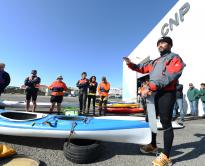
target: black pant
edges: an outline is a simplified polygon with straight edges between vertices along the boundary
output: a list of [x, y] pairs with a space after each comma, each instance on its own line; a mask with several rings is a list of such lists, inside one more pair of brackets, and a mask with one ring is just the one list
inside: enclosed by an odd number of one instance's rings
[[94, 95], [88, 95], [88, 112], [86, 113], [89, 113], [90, 106], [91, 100], [92, 98], [93, 104], [93, 114], [95, 114], [95, 108], [96, 96]]
[[80, 93], [79, 94], [79, 100], [80, 112], [83, 112], [81, 111], [85, 112], [86, 106], [87, 97], [87, 93], [83, 92], [82, 92]]
[[146, 98], [144, 97], [145, 98], [141, 98], [141, 103], [143, 107], [144, 111], [144, 113], [145, 115], [147, 111], [147, 107]]
[[28, 91], [27, 93], [26, 91], [26, 100], [30, 101], [32, 98], [32, 101], [36, 101], [37, 100], [38, 92], [37, 91], [33, 91], [32, 93], [32, 91]]
[[[164, 132], [163, 139], [164, 137], [164, 149], [163, 153], [168, 157], [169, 157], [172, 146], [174, 135], [172, 125], [172, 117], [174, 105], [176, 101], [176, 91], [160, 91], [159, 93], [158, 91], [155, 97], [155, 108], [157, 117], [159, 114], [160, 118], [160, 121], [162, 125]], [[150, 143], [154, 146], [156, 146], [156, 134], [154, 133], [152, 133], [152, 143]]]
[[103, 115], [107, 114], [106, 113], [107, 105], [107, 97], [106, 96], [102, 96], [100, 97], [99, 108], [99, 114], [101, 115], [103, 111]]

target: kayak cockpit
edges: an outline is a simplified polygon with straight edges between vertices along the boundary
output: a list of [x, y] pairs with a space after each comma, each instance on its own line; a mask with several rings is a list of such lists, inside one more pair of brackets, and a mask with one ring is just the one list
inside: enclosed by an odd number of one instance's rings
[[59, 116], [58, 118], [59, 120], [70, 121], [82, 121], [82, 120], [86, 121], [87, 119], [85, 117], [81, 116]]
[[26, 120], [25, 121], [38, 119], [43, 118], [47, 116], [46, 114], [38, 113], [29, 113], [25, 112], [9, 111], [7, 112], [6, 110], [4, 113], [3, 111], [0, 115], [0, 117], [15, 121], [22, 121]]

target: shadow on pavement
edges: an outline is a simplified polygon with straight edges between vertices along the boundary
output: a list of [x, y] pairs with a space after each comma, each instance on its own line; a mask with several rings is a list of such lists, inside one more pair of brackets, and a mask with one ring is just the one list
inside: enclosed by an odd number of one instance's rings
[[[112, 158], [117, 155], [134, 155], [132, 156], [139, 155], [137, 156], [141, 155], [145, 155], [141, 153], [139, 149], [139, 145], [126, 143], [118, 143], [104, 142], [102, 145], [102, 155], [98, 161], [96, 162], [101, 162], [109, 159]], [[145, 154], [151, 156], [156, 156], [156, 154]]]
[[[172, 149], [172, 156], [176, 156], [178, 155], [185, 154], [172, 160], [174, 162], [172, 163], [177, 163], [177, 162], [189, 160], [198, 158], [200, 156], [203, 154], [205, 154], [205, 134], [195, 134], [194, 136], [201, 138], [199, 141], [186, 143], [174, 146]], [[185, 153], [180, 151], [180, 149], [192, 149], [191, 152]]]
[[[20, 145], [32, 147], [37, 148], [47, 149], [54, 150], [63, 150], [63, 145], [65, 141], [65, 139], [61, 139], [43, 138], [34, 138], [28, 137], [12, 136], [0, 135], [0, 142], [4, 142], [7, 143]], [[126, 143], [119, 143], [107, 142], [103, 142], [102, 145], [102, 152], [101, 157], [95, 162], [101, 162], [109, 159], [112, 158], [117, 155], [145, 155], [140, 152], [140, 150], [139, 145]], [[151, 157], [152, 156], [156, 156], [156, 154], [150, 154]], [[145, 154], [148, 155], [150, 155], [149, 154]]]
[[36, 138], [28, 137], [14, 136], [0, 135], [0, 142], [4, 142], [8, 143], [21, 145], [26, 146], [40, 148], [47, 149], [58, 150], [62, 150], [65, 139], [61, 139], [47, 138]]

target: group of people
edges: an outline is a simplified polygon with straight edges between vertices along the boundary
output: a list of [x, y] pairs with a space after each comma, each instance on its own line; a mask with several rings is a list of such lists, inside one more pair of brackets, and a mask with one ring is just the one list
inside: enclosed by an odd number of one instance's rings
[[193, 116], [197, 116], [198, 114], [198, 105], [200, 98], [202, 103], [204, 114], [205, 116], [205, 83], [201, 83], [201, 86], [199, 91], [198, 89], [194, 87], [193, 83], [189, 83], [189, 88], [187, 94], [187, 95], [189, 102], [191, 111], [191, 115]]
[[[78, 81], [76, 85], [79, 89], [79, 106], [80, 110], [79, 113], [82, 114], [89, 114], [90, 107], [91, 101], [92, 99], [93, 107], [93, 115], [95, 115], [96, 99], [96, 95], [97, 91], [100, 97], [99, 102], [99, 114], [101, 115], [105, 115], [106, 111], [107, 102], [108, 98], [108, 94], [110, 89], [110, 84], [107, 80], [106, 77], [102, 77], [102, 80], [99, 85], [96, 81], [96, 76], [92, 76], [89, 80], [86, 78], [88, 73], [84, 72], [81, 75], [82, 78]], [[31, 100], [33, 105], [32, 109], [32, 112], [35, 112], [37, 104], [36, 104], [39, 88], [40, 88], [41, 78], [37, 76], [37, 70], [32, 70], [30, 76], [26, 77], [25, 81], [24, 81], [26, 97], [26, 105], [25, 110], [29, 112], [30, 106], [30, 105]], [[63, 78], [60, 74], [56, 79], [48, 88], [51, 92], [51, 96], [50, 101], [51, 102], [50, 113], [53, 113], [56, 103], [57, 105], [57, 110], [58, 114], [60, 114], [61, 108], [61, 104], [63, 100], [64, 93], [68, 90], [66, 83], [63, 82]], [[5, 71], [4, 72], [5, 64], [1, 63], [0, 64], [0, 95], [9, 84], [10, 82], [10, 78], [9, 74]], [[86, 108], [87, 99], [88, 101], [88, 105]]]
[[[89, 80], [87, 78], [87, 73], [85, 72], [84, 71], [81, 75], [81, 79], [79, 80], [78, 81], [76, 85], [79, 89], [79, 102], [80, 114], [89, 114], [90, 107], [91, 101], [92, 99], [93, 107], [93, 115], [95, 115], [96, 96], [96, 93], [97, 91], [100, 97], [99, 100], [99, 115], [105, 115], [106, 113], [106, 109], [110, 87], [110, 83], [107, 81], [106, 77], [102, 77], [102, 80], [98, 86], [98, 83], [96, 81], [96, 76], [91, 76]], [[87, 98], [88, 100], [88, 105], [86, 108]]]
[[[108, 97], [108, 95], [110, 88], [110, 83], [108, 82], [107, 81], [106, 77], [102, 77], [102, 81], [99, 85], [96, 81], [96, 76], [92, 76], [88, 81], [87, 77], [87, 73], [83, 72], [81, 75], [81, 79], [79, 80], [78, 81], [76, 85], [79, 89], [79, 110], [80, 108], [79, 114], [89, 114], [90, 107], [91, 101], [92, 99], [93, 107], [93, 115], [95, 115], [96, 94], [98, 90], [98, 92], [100, 97], [99, 106], [99, 114], [101, 115], [105, 115]], [[63, 78], [60, 74], [56, 79], [48, 88], [51, 92], [51, 96], [50, 101], [51, 102], [50, 113], [53, 113], [56, 103], [57, 105], [57, 110], [58, 114], [60, 114], [61, 108], [61, 104], [63, 100], [64, 93], [68, 90], [66, 83], [63, 82]], [[37, 95], [41, 80], [37, 75], [37, 70], [32, 70], [31, 72], [31, 76], [27, 77], [25, 80], [24, 84], [26, 87], [26, 111], [29, 111], [30, 104], [31, 98], [33, 103], [33, 107], [32, 111], [35, 112], [36, 106]], [[87, 99], [88, 101], [88, 105], [86, 108]]]
[[[204, 115], [202, 116], [205, 117], [205, 83], [201, 83], [201, 87], [200, 90], [196, 89], [193, 85], [193, 83], [189, 83], [189, 88], [187, 92], [187, 97], [189, 102], [191, 113], [186, 115], [191, 115], [195, 117], [198, 116], [198, 106], [199, 100], [200, 98], [203, 106]], [[172, 117], [173, 122], [175, 120], [176, 120], [178, 115], [176, 114], [179, 114], [178, 124], [183, 124], [185, 115], [184, 101], [183, 86], [183, 85], [178, 82], [177, 81], [176, 88], [176, 101], [174, 105]], [[148, 81], [144, 81], [141, 86], [138, 90], [138, 92], [140, 95], [140, 101], [144, 109], [144, 113], [146, 114], [147, 107], [146, 104], [146, 100], [147, 96], [146, 92], [148, 87]], [[178, 111], [179, 109], [179, 113]]]
[[[203, 106], [203, 109], [204, 113], [203, 118], [205, 114], [205, 83], [201, 83], [201, 87], [200, 90], [196, 89], [193, 84], [194, 83], [189, 83], [189, 88], [187, 92], [187, 97], [189, 102], [191, 113], [187, 115], [191, 115], [195, 117], [198, 116], [198, 106], [199, 100], [200, 98]], [[185, 114], [184, 105], [183, 85], [178, 83], [176, 87], [177, 91], [176, 96], [176, 101], [173, 112], [173, 117], [174, 121], [176, 118], [176, 114], [178, 109], [179, 109], [180, 117], [179, 123], [183, 123]]]

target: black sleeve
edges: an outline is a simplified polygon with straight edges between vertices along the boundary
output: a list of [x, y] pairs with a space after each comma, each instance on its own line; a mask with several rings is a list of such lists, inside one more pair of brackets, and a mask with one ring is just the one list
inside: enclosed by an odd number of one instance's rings
[[29, 77], [27, 77], [24, 82], [25, 87], [26, 86], [30, 86], [31, 84], [29, 80]]
[[91, 85], [90, 84], [90, 80], [88, 86], [90, 88], [93, 86]]
[[96, 81], [95, 87], [97, 90], [98, 83]]
[[85, 86], [89, 87], [90, 83], [90, 82], [87, 78], [87, 84], [86, 82]]
[[79, 83], [79, 80], [76, 84], [76, 85], [79, 89], [81, 86]]
[[5, 87], [4, 88], [8, 86], [10, 83], [10, 76], [6, 71], [5, 74]]

